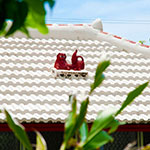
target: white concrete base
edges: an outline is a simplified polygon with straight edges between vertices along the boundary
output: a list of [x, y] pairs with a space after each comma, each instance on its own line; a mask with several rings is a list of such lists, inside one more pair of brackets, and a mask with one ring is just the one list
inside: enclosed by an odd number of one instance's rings
[[69, 79], [87, 79], [88, 73], [87, 71], [83, 70], [79, 71], [69, 70], [57, 70], [56, 68], [52, 68], [52, 74], [54, 78]]

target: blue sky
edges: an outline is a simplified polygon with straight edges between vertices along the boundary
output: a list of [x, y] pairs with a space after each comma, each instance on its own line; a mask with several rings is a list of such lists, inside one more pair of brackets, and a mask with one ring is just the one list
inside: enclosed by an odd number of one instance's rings
[[[104, 31], [135, 41], [144, 40], [148, 41], [150, 37], [150, 0], [56, 0], [56, 4], [53, 10], [53, 13], [46, 5], [47, 10], [46, 23], [67, 23], [65, 24], [72, 23], [74, 24], [79, 23], [90, 23], [96, 19], [96, 18], [100, 18], [102, 20], [103, 24]], [[150, 42], [145, 43], [149, 45]]]

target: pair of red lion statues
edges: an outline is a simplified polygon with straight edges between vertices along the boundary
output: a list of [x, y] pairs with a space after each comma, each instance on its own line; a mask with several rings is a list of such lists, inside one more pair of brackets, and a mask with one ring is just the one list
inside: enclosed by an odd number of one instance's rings
[[[73, 53], [72, 58], [71, 60], [72, 64], [68, 64], [66, 60], [66, 56], [67, 58], [66, 54], [62, 53], [60, 53], [57, 55], [57, 59], [56, 59], [54, 67], [57, 69], [62, 70], [75, 70], [79, 71], [84, 69], [85, 63], [84, 65], [84, 60], [82, 56], [77, 56], [77, 50]], [[80, 58], [81, 60], [78, 59]]]

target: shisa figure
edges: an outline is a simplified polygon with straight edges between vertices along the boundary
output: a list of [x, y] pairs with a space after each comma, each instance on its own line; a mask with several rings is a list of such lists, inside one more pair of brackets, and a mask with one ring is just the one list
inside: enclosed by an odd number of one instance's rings
[[[71, 62], [72, 60], [72, 64], [68, 64], [66, 60], [66, 54], [62, 53], [60, 53], [57, 55], [57, 59], [56, 59], [54, 67], [57, 69], [62, 70], [70, 70], [72, 69], [76, 71], [79, 71], [84, 69], [84, 60], [82, 56], [77, 56], [77, 50], [73, 53], [72, 57]], [[80, 59], [82, 60], [79, 60]]]
[[[82, 56], [77, 56], [77, 49], [72, 56], [72, 69], [75, 70], [83, 70], [84, 68], [84, 60]], [[82, 60], [79, 60], [80, 59]]]
[[62, 53], [60, 53], [57, 55], [57, 59], [56, 59], [54, 67], [57, 69], [66, 70], [70, 70], [71, 69], [71, 65], [68, 64], [66, 60], [66, 54]]

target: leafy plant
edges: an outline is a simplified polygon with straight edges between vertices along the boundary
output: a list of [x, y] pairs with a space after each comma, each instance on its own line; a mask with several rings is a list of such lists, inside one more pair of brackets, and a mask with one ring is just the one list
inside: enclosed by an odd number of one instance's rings
[[[142, 40], [140, 40], [139, 42], [140, 44], [144, 44], [148, 41]], [[149, 37], [148, 42], [150, 42], [150, 38]]]
[[[12, 117], [7, 110], [4, 110], [4, 113], [6, 117], [6, 122], [7, 120], [8, 125], [15, 135], [20, 142], [23, 146], [25, 149], [29, 150], [33, 150], [32, 144], [30, 142], [26, 132], [25, 131], [24, 127], [17, 121], [13, 118]], [[36, 150], [47, 150], [47, 146], [45, 141], [41, 134], [37, 131], [36, 132]]]
[[[77, 113], [77, 100], [75, 95], [71, 95], [69, 96], [69, 100], [71, 103], [72, 108], [67, 119], [65, 124], [64, 139], [60, 148], [60, 150], [65, 150], [69, 149], [74, 150], [95, 150], [100, 147], [109, 142], [110, 142], [114, 141], [110, 134], [116, 131], [116, 130], [120, 124], [115, 118], [116, 116], [122, 112], [124, 108], [128, 105], [138, 96], [139, 96], [148, 84], [148, 82], [145, 83], [141, 85], [131, 92], [130, 92], [120, 108], [121, 109], [115, 110], [117, 109], [113, 108], [99, 112], [99, 113], [96, 119], [93, 123], [90, 130], [88, 129], [88, 125], [86, 121], [86, 115], [89, 102], [89, 97], [97, 87], [101, 84], [105, 77], [104, 78], [103, 72], [106, 70], [110, 63], [110, 61], [104, 61], [100, 63], [99, 62], [98, 67], [97, 67], [93, 84], [91, 85], [91, 89], [86, 99], [82, 101], [80, 108], [79, 113]], [[33, 150], [32, 146], [29, 141], [28, 137], [25, 131], [24, 127], [14, 120], [9, 113], [8, 113], [6, 109], [4, 112], [6, 117], [6, 120], [10, 128], [11, 128], [15, 135], [24, 146], [27, 150]], [[37, 139], [36, 150], [46, 150], [47, 148], [46, 143], [43, 138], [41, 134], [39, 132], [35, 132], [37, 133]], [[105, 129], [110, 129], [106, 132]]]
[[[65, 127], [64, 140], [61, 146], [60, 150], [64, 150], [68, 149], [75, 150], [95, 150], [100, 147], [109, 142], [113, 141], [113, 138], [109, 135], [113, 132], [116, 131], [116, 130], [120, 124], [115, 118], [116, 116], [122, 112], [124, 108], [128, 105], [138, 96], [139, 96], [148, 84], [148, 82], [145, 83], [141, 85], [131, 92], [129, 93], [126, 99], [123, 103], [119, 110], [117, 110], [114, 108], [107, 110], [101, 111], [98, 115], [95, 121], [94, 121], [90, 130], [88, 130], [88, 126], [86, 122], [86, 118], [85, 118], [89, 101], [89, 97], [96, 88], [101, 84], [105, 77], [104, 77], [103, 73], [109, 65], [111, 61], [104, 61], [100, 63], [99, 63], [98, 67], [97, 67], [93, 84], [91, 85], [91, 89], [86, 99], [82, 101], [79, 113], [77, 115], [77, 103], [76, 96], [70, 96], [72, 107], [71, 111], [65, 124]], [[103, 129], [106, 129], [109, 128], [108, 132], [107, 132]]]
[[[19, 30], [29, 36], [29, 33], [27, 29], [29, 27], [39, 29], [37, 30], [44, 34], [48, 33], [48, 29], [45, 24], [45, 18], [46, 12], [44, 6], [45, 2], [49, 3], [49, 5], [52, 10], [53, 6], [54, 8], [55, 0], [0, 0], [0, 34], [7, 36], [9, 36], [15, 32], [15, 31]], [[7, 22], [9, 19], [12, 23], [11, 27], [8, 30], [7, 27], [8, 27]]]
[[32, 145], [31, 145], [26, 133], [23, 126], [16, 121], [16, 120], [12, 118], [10, 114], [9, 114], [7, 110], [4, 110], [5, 116], [6, 116], [6, 120], [10, 128], [14, 133], [15, 135], [20, 141], [23, 145], [23, 146], [29, 150], [32, 150]]
[[140, 44], [143, 44], [147, 42], [144, 40], [139, 41]]

